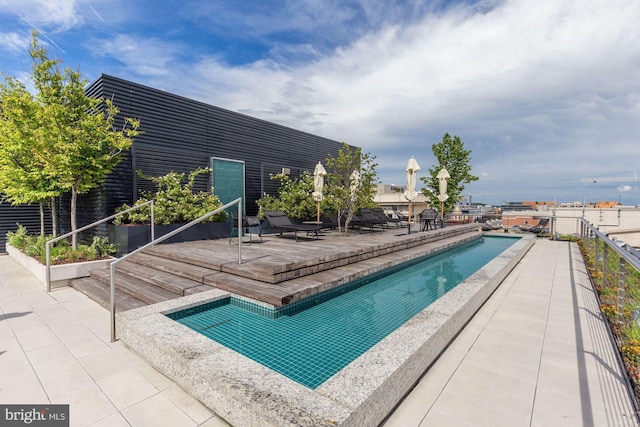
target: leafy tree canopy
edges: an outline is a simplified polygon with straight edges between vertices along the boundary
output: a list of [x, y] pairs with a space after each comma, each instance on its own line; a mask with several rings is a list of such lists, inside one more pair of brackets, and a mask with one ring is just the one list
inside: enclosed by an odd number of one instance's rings
[[344, 142], [336, 157], [330, 156], [326, 158], [327, 172], [327, 194], [331, 204], [335, 207], [339, 221], [345, 211], [347, 215], [344, 225], [346, 232], [353, 215], [357, 209], [362, 208], [375, 207], [374, 198], [378, 182], [376, 169], [378, 165], [375, 161], [376, 157], [368, 153], [362, 153], [361, 148], [352, 148]]
[[[29, 53], [33, 61], [32, 78], [36, 93], [33, 97], [17, 79], [5, 77], [6, 82], [1, 88], [0, 142], [2, 150], [0, 157], [0, 190], [15, 203], [41, 202], [48, 197], [53, 197], [65, 192], [71, 192], [70, 224], [72, 230], [76, 230], [77, 195], [85, 193], [98, 186], [120, 161], [122, 153], [130, 148], [134, 137], [138, 135], [139, 122], [131, 118], [118, 119], [119, 111], [111, 100], [98, 99], [87, 96], [84, 90], [87, 82], [78, 71], [67, 68], [61, 71], [58, 60], [50, 59], [45, 48], [38, 43], [38, 33], [34, 31]], [[72, 239], [73, 248], [77, 248], [77, 234]]]
[[449, 197], [444, 204], [445, 211], [451, 211], [454, 205], [462, 199], [462, 193], [466, 184], [479, 180], [477, 176], [471, 175], [470, 150], [465, 150], [463, 141], [457, 136], [452, 137], [446, 132], [440, 142], [432, 145], [432, 151], [438, 162], [438, 163], [429, 169], [429, 176], [425, 177], [421, 177], [421, 181], [426, 184], [429, 189], [422, 188], [422, 193], [428, 197], [432, 206], [440, 206], [440, 202], [438, 198], [439, 190], [439, 181], [437, 175], [444, 166], [451, 177], [447, 181], [447, 193]]

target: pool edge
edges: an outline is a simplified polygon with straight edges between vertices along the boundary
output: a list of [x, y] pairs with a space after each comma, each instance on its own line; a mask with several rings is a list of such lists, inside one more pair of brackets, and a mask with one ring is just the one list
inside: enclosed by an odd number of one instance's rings
[[145, 358], [153, 366], [232, 424], [251, 426], [320, 425], [335, 426], [378, 425], [419, 379], [428, 367], [473, 316], [534, 243], [535, 239], [525, 236], [439, 300], [431, 305], [315, 390], [311, 390], [168, 319], [163, 314], [229, 296], [227, 291], [214, 290], [118, 314], [118, 335], [122, 341]]

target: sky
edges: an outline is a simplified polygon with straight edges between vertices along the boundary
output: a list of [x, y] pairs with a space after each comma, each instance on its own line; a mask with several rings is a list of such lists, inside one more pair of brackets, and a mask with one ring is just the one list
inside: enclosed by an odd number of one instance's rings
[[640, 143], [640, 0], [242, 0], [0, 0], [0, 72], [28, 82], [32, 67], [28, 53], [32, 29], [38, 30], [50, 56], [81, 72], [90, 83], [104, 73], [297, 129], [354, 145], [377, 158], [379, 179], [386, 184], [404, 185], [407, 160], [413, 155], [421, 167], [419, 178], [438, 165], [431, 148], [447, 133], [459, 136], [471, 154], [472, 174], [481, 178], [465, 187], [466, 200], [497, 205], [509, 201], [544, 201], [569, 202], [618, 201], [626, 205], [640, 204]]

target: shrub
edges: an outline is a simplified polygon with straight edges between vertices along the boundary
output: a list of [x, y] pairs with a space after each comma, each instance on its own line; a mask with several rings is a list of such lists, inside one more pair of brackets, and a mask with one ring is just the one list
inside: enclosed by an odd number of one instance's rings
[[[156, 177], [143, 177], [154, 182], [157, 188], [156, 192], [143, 192], [141, 197], [132, 205], [138, 206], [154, 199], [154, 217], [155, 223], [164, 225], [186, 223], [194, 220], [222, 206], [218, 197], [212, 192], [194, 192], [193, 187], [197, 176], [211, 171], [211, 168], [199, 168], [189, 174], [185, 183], [185, 173], [170, 172], [164, 176]], [[151, 210], [149, 205], [117, 217], [114, 221], [115, 224], [151, 224]], [[207, 223], [216, 221], [221, 222], [226, 221], [227, 213], [223, 211], [207, 219]], [[121, 212], [132, 207], [125, 204], [115, 210]]]
[[18, 227], [15, 232], [8, 231], [6, 235], [8, 243], [13, 246], [21, 250], [24, 249], [25, 246], [29, 237], [26, 227], [20, 224], [16, 224]]
[[[64, 239], [53, 244], [50, 248], [50, 260], [52, 265], [83, 261], [89, 261], [106, 258], [115, 253], [115, 245], [109, 244], [108, 238], [95, 236], [91, 245], [79, 245], [74, 251], [69, 241]], [[36, 258], [42, 263], [46, 263], [46, 241], [50, 240], [54, 237], [50, 235], [29, 235], [25, 226], [18, 225], [18, 229], [14, 232], [7, 232], [7, 242], [29, 256]]]
[[[283, 174], [277, 174], [269, 176], [271, 180], [278, 180], [282, 182], [277, 196], [265, 194], [262, 198], [256, 201], [260, 209], [261, 215], [264, 210], [279, 210], [285, 212], [289, 217], [304, 220], [315, 219], [317, 214], [317, 202], [314, 201], [312, 195], [314, 188], [313, 175], [308, 171], [303, 171], [298, 179], [293, 179], [287, 175]], [[321, 212], [326, 204], [324, 200], [321, 204]]]

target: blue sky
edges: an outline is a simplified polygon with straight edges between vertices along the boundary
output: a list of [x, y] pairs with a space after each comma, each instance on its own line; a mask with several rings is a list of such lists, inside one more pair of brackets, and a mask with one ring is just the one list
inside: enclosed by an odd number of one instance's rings
[[90, 82], [105, 73], [354, 145], [377, 157], [379, 176], [384, 183], [403, 185], [407, 160], [415, 155], [425, 175], [435, 161], [430, 148], [445, 132], [460, 136], [471, 153], [473, 171], [481, 179], [466, 187], [474, 201], [499, 204], [504, 201], [537, 200], [575, 201], [614, 200], [627, 204], [640, 204], [640, 181], [581, 183], [582, 178], [634, 177], [640, 170], [640, 2], [635, 0], [509, 0], [445, 1], [314, 0], [248, 1], [191, 0], [179, 1], [95, 0], [0, 0], [0, 72], [27, 80], [31, 66], [27, 51], [32, 28], [39, 30], [51, 56], [64, 60], [63, 65], [79, 69]]

